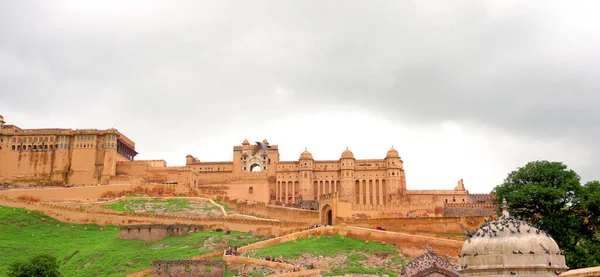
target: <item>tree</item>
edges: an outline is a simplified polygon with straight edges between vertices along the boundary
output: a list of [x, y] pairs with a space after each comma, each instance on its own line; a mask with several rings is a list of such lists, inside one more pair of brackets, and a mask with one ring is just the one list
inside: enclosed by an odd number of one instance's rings
[[49, 254], [40, 254], [31, 258], [27, 261], [16, 261], [10, 264], [9, 268], [8, 277], [57, 277], [61, 276], [59, 269], [60, 265], [57, 259], [53, 256]]
[[600, 265], [600, 237], [598, 237], [598, 227], [600, 212], [600, 182], [594, 180], [581, 187], [580, 178], [576, 173], [561, 162], [533, 161], [518, 169], [509, 173], [503, 184], [494, 188], [492, 192], [500, 208], [503, 197], [507, 201], [511, 214], [516, 217], [538, 226], [552, 236], [559, 246], [565, 253], [567, 264], [570, 268], [590, 267]]

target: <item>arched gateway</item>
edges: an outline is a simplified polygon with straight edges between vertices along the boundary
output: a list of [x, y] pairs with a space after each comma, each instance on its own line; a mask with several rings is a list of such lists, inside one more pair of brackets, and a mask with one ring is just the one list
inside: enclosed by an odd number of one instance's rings
[[321, 223], [324, 224], [329, 225], [333, 225], [333, 215], [331, 206], [329, 204], [325, 204], [321, 210]]

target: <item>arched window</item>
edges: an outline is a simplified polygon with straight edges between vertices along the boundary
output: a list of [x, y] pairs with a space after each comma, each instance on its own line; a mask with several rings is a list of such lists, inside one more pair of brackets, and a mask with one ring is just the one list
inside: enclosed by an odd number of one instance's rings
[[250, 187], [248, 190], [248, 194], [253, 194], [253, 187]]

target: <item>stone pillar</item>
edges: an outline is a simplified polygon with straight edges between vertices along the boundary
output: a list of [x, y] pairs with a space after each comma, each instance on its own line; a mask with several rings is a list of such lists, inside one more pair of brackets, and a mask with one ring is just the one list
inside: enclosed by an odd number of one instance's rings
[[383, 184], [377, 180], [377, 185], [379, 188], [379, 201], [380, 205], [383, 205], [384, 204], [384, 200], [382, 199], [384, 199], [383, 188]]
[[292, 204], [296, 204], [297, 203], [296, 198], [296, 183], [294, 183], [296, 182], [292, 183], [292, 201], [291, 199]]
[[363, 185], [361, 181], [359, 179], [359, 187], [358, 185], [359, 189], [358, 193], [359, 197], [359, 200], [357, 204], [364, 204], [363, 201], [363, 195], [364, 193], [363, 188], [362, 184]]
[[372, 182], [370, 179], [366, 184], [366, 203], [367, 205], [371, 205], [371, 192], [370, 190]]
[[288, 191], [289, 183], [287, 182], [285, 182], [285, 204], [288, 204], [289, 197], [288, 196]]

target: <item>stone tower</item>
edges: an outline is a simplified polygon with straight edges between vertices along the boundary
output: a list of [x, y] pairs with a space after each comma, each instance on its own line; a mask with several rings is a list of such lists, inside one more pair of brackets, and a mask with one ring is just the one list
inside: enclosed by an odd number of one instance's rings
[[385, 187], [386, 199], [384, 203], [395, 202], [400, 201], [403, 195], [406, 188], [404, 180], [404, 173], [401, 159], [397, 150], [392, 147], [387, 153], [385, 158], [386, 164], [386, 183]]
[[305, 147], [305, 151], [300, 155], [299, 162], [299, 192], [303, 199], [307, 200], [315, 198], [315, 189], [312, 183], [313, 178], [314, 174], [313, 169], [313, 164], [314, 160], [312, 155]]
[[340, 201], [351, 202], [355, 201], [357, 192], [355, 186], [355, 182], [356, 178], [355, 173], [355, 159], [353, 153], [347, 148], [343, 152], [340, 159], [341, 179], [341, 189], [338, 194]]

